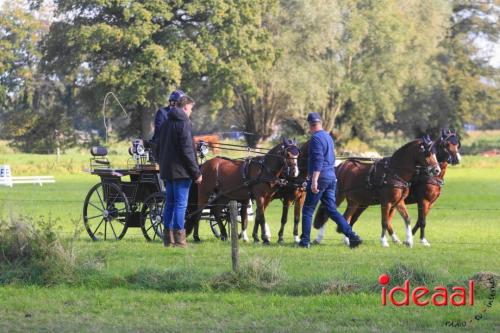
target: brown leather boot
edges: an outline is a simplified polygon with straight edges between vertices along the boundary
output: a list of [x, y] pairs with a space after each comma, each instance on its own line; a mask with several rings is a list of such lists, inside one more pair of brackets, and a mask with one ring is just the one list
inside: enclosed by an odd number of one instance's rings
[[182, 230], [174, 230], [173, 232], [175, 244], [173, 245], [177, 247], [185, 248], [187, 247], [186, 234], [185, 229], [180, 229]]
[[173, 230], [169, 229], [164, 229], [163, 232], [163, 243], [165, 247], [169, 247], [174, 246], [174, 237]]

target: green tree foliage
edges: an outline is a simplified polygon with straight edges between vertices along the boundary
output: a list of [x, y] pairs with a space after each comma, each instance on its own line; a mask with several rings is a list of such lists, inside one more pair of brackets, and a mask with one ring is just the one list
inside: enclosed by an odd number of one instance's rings
[[[428, 80], [429, 76], [426, 62], [438, 51], [437, 47], [445, 32], [441, 22], [446, 18], [447, 5], [433, 1], [351, 1], [347, 0], [329, 1], [316, 0], [283, 2], [283, 7], [290, 11], [290, 24], [284, 28], [293, 27], [292, 48], [292, 63], [296, 69], [293, 94], [296, 117], [304, 119], [307, 112], [316, 111], [321, 112], [326, 129], [341, 129], [345, 135], [351, 134], [367, 140], [375, 129], [377, 124], [393, 123], [395, 110], [404, 97], [403, 93], [405, 85], [409, 82]], [[301, 19], [297, 24], [295, 15], [298, 10]]]
[[158, 0], [142, 1], [119, 0], [115, 1], [101, 0], [57, 0], [56, 4], [61, 20], [53, 24], [45, 44], [45, 57], [47, 69], [61, 76], [74, 75], [74, 84], [80, 88], [80, 97], [94, 114], [105, 93], [112, 90], [128, 108], [133, 119], [126, 133], [146, 136], [150, 131], [150, 120], [159, 104], [165, 103], [170, 90], [177, 86], [192, 87], [208, 80], [212, 90], [218, 94], [212, 97], [215, 107], [233, 99], [232, 85], [248, 86], [252, 84], [246, 74], [256, 68], [258, 64], [268, 58], [267, 33], [261, 29], [261, 17], [267, 6], [267, 1], [234, 1], [228, 0], [162, 1]]
[[[195, 113], [195, 127], [204, 130], [221, 130], [235, 124], [250, 134], [246, 141], [252, 146], [269, 138], [277, 131], [302, 134], [306, 126], [305, 117], [309, 111], [321, 112], [326, 130], [339, 130], [344, 138], [356, 137], [368, 142], [375, 132], [398, 132], [410, 137], [445, 127], [460, 129], [465, 122], [486, 126], [498, 126], [500, 118], [498, 84], [498, 70], [491, 67], [475, 40], [498, 42], [499, 7], [489, 2], [417, 0], [239, 0], [153, 0], [143, 1], [121, 0], [54, 0], [56, 20], [50, 25], [36, 11], [28, 12], [25, 6], [7, 6], [0, 17], [0, 96], [2, 135], [16, 140], [21, 149], [50, 152], [57, 143], [55, 133], [70, 135], [69, 128], [101, 120], [102, 101], [106, 93], [113, 90], [127, 110], [131, 118], [124, 125], [115, 116], [123, 111], [116, 105], [107, 110], [114, 122], [112, 127], [121, 137], [136, 136], [149, 137], [154, 110], [165, 103], [171, 90], [181, 86], [199, 101]], [[32, 8], [44, 9], [44, 0], [31, 0]]]
[[0, 17], [0, 52], [2, 56], [0, 60], [0, 76], [1, 134], [3, 138], [11, 140], [12, 145], [24, 151], [45, 153], [54, 152], [56, 148], [64, 148], [71, 143], [72, 124], [69, 105], [71, 90], [56, 79], [50, 78], [41, 72], [40, 67], [41, 52], [39, 48], [39, 43], [44, 34], [48, 32], [49, 22], [44, 19], [43, 13], [36, 13], [28, 11], [26, 5], [23, 1], [14, 1], [5, 4]]
[[0, 16], [0, 63], [0, 104], [4, 113], [9, 108], [19, 103], [32, 104], [34, 92], [33, 88], [38, 65], [41, 54], [37, 47], [45, 28], [41, 21], [35, 20], [31, 14], [21, 7], [19, 3], [15, 1], [11, 3], [5, 3]]
[[483, 126], [500, 119], [500, 113], [498, 87], [498, 69], [491, 67], [487, 54], [479, 50], [477, 44], [478, 39], [495, 43], [499, 38], [499, 17], [500, 9], [492, 3], [483, 2], [455, 1], [452, 5], [447, 32], [441, 43], [441, 51], [432, 59], [432, 79], [428, 85], [413, 83], [408, 86], [404, 102], [397, 114], [398, 122], [396, 128], [402, 130], [408, 134], [419, 135], [424, 132], [438, 134], [441, 128], [453, 128], [461, 132], [465, 122]]

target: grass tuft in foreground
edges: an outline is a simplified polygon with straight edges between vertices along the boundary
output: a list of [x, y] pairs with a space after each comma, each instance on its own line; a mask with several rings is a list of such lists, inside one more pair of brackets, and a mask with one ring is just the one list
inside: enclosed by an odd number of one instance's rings
[[215, 290], [226, 291], [235, 289], [242, 290], [246, 290], [255, 289], [268, 291], [277, 287], [284, 283], [286, 280], [286, 275], [282, 269], [280, 262], [276, 259], [265, 259], [258, 257], [254, 257], [244, 264], [238, 272], [225, 272], [212, 278], [209, 282], [209, 286]]

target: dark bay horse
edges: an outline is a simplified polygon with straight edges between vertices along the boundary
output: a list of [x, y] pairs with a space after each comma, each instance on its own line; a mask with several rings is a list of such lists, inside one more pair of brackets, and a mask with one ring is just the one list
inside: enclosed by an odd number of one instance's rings
[[[197, 199], [196, 214], [191, 213], [186, 222], [186, 231], [188, 235], [194, 228], [198, 226], [202, 208], [206, 206], [212, 194], [216, 195], [215, 200], [209, 203], [213, 206], [213, 214], [218, 223], [222, 240], [227, 239], [227, 233], [221, 219], [222, 211], [230, 200], [235, 200], [241, 203], [246, 203], [253, 198], [256, 202], [256, 224], [253, 235], [254, 241], [259, 241], [258, 235], [255, 230], [260, 226], [262, 239], [265, 244], [269, 244], [269, 240], [265, 232], [265, 219], [264, 212], [272, 198], [275, 189], [279, 184], [279, 175], [288, 170], [291, 177], [297, 177], [299, 173], [297, 163], [300, 151], [294, 140], [283, 139], [281, 143], [272, 148], [265, 156], [261, 157], [250, 158], [243, 161], [217, 157], [211, 159], [202, 164], [200, 168], [203, 178], [202, 183], [197, 186]], [[242, 211], [247, 211], [244, 206]]]
[[[438, 175], [441, 171], [436, 155], [435, 145], [429, 137], [425, 137], [409, 142], [395, 152], [391, 157], [380, 160], [373, 164], [364, 163], [355, 159], [349, 159], [339, 165], [336, 170], [338, 188], [336, 202], [338, 207], [346, 198], [348, 203], [344, 216], [349, 223], [353, 225], [366, 208], [371, 205], [381, 205], [381, 222], [382, 226], [381, 241], [382, 246], [389, 247], [386, 237], [387, 230], [395, 243], [401, 243], [393, 229], [392, 220], [396, 208], [404, 216], [406, 228], [406, 246], [413, 247], [413, 240], [410, 219], [404, 201], [409, 192], [409, 183], [418, 169], [424, 168], [428, 174]], [[325, 209], [320, 206], [314, 221], [314, 227], [318, 229], [324, 225], [328, 219], [328, 215]], [[315, 241], [322, 241], [318, 237]]]
[[[298, 158], [298, 165], [299, 175], [296, 177], [291, 177], [289, 173], [285, 172], [279, 176], [283, 181], [274, 190], [271, 201], [276, 200], [282, 200], [282, 206], [281, 225], [278, 234], [278, 243], [283, 244], [284, 242], [284, 231], [288, 218], [289, 207], [294, 206], [294, 223], [293, 232], [294, 240], [297, 244], [300, 240], [298, 233], [298, 228], [300, 221], [301, 212], [305, 198], [305, 183], [307, 175], [307, 164], [309, 139], [300, 148], [300, 154]], [[248, 241], [247, 230], [248, 223], [244, 216], [241, 216], [242, 224], [242, 228], [241, 237], [244, 241]], [[254, 228], [254, 234], [257, 232]], [[254, 227], [258, 226], [257, 222]]]
[[404, 200], [406, 204], [413, 204], [417, 203], [418, 207], [418, 219], [412, 231], [413, 236], [420, 228], [420, 243], [425, 246], [430, 246], [430, 243], [426, 240], [425, 236], [426, 218], [430, 210], [440, 195], [442, 186], [444, 183], [444, 178], [448, 164], [454, 165], [459, 164], [461, 159], [459, 151], [460, 143], [457, 133], [449, 130], [442, 130], [440, 138], [434, 142], [437, 150], [437, 159], [440, 165], [441, 171], [437, 176], [429, 174], [425, 172], [421, 172], [415, 175], [412, 181], [408, 197]]

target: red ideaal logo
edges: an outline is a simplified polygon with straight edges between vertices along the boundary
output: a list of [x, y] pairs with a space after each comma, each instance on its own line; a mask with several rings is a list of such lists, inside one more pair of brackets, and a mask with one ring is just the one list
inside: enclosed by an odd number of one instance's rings
[[[436, 286], [432, 292], [425, 286], [419, 286], [410, 291], [410, 281], [406, 279], [403, 287], [397, 286], [391, 289], [388, 294], [391, 303], [396, 306], [408, 306], [410, 303], [410, 298], [413, 303], [418, 306], [427, 306], [430, 302], [435, 306], [446, 306], [450, 304], [456, 306], [474, 305], [474, 280], [469, 280], [468, 288], [461, 286], [456, 286], [452, 287], [452, 293], [448, 296], [448, 291], [446, 287], [442, 286]], [[390, 283], [390, 276], [386, 274], [382, 274], [379, 278], [379, 282], [382, 286], [382, 305], [387, 305], [387, 287], [384, 287]], [[402, 293], [405, 297], [400, 301], [396, 300], [394, 296], [397, 292]], [[429, 298], [424, 296], [429, 294], [433, 295]]]

